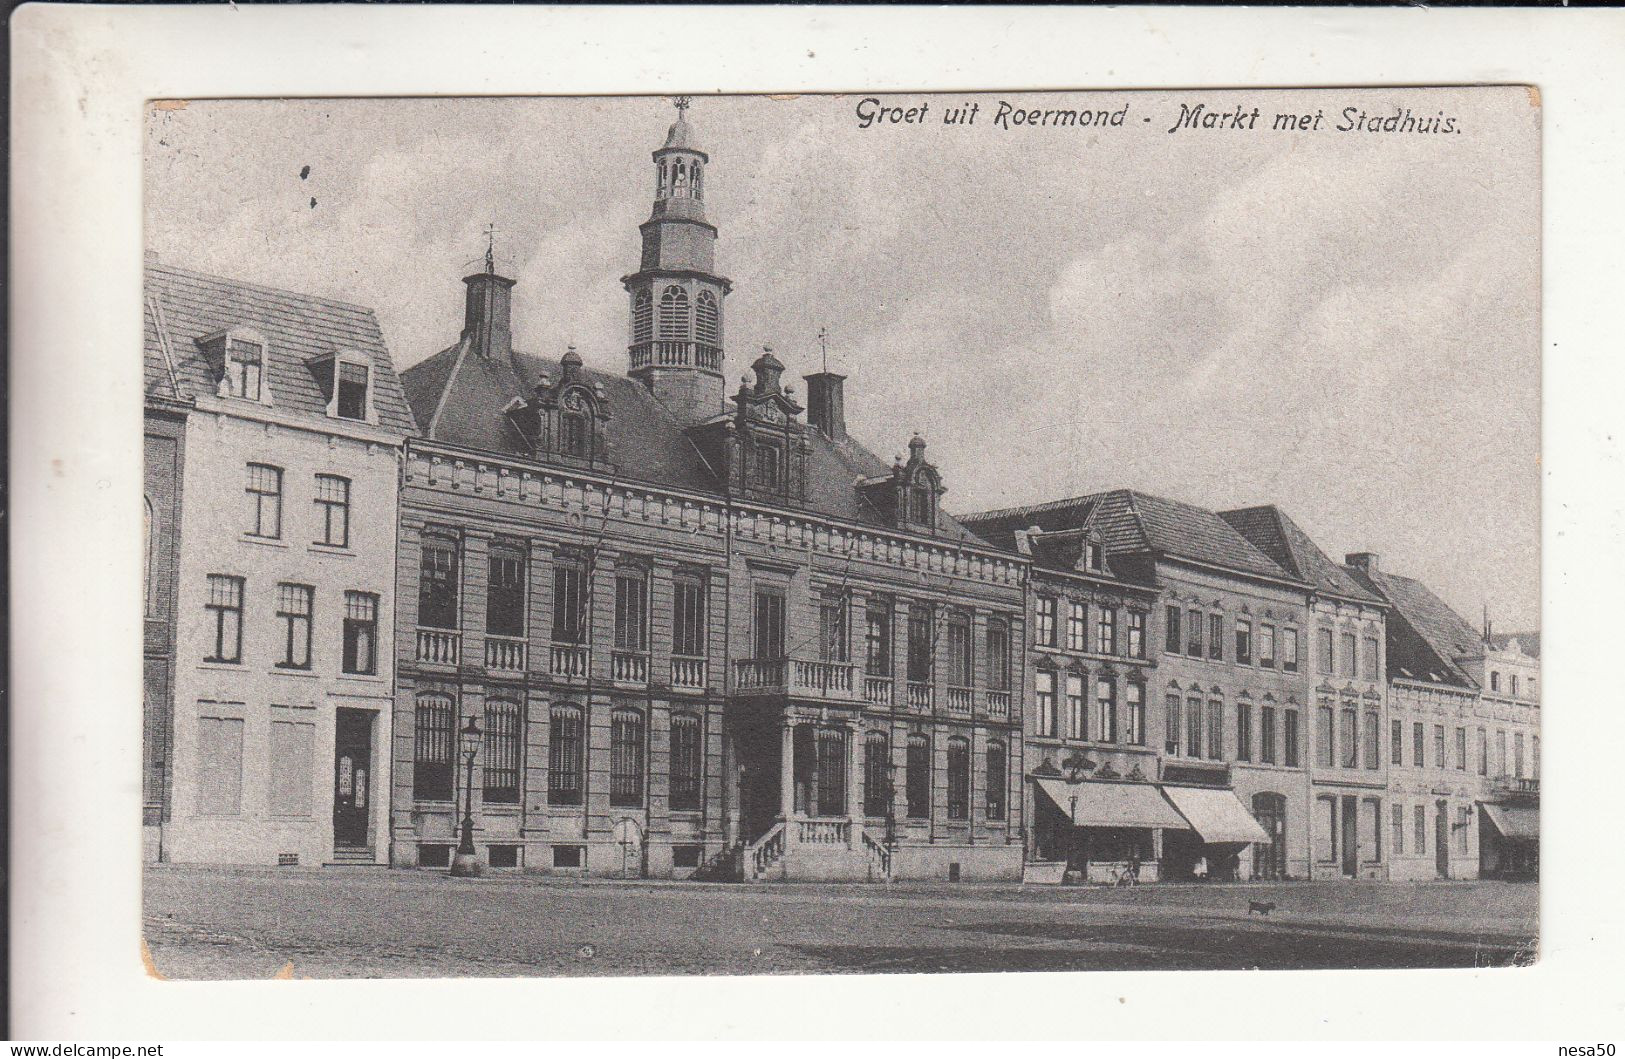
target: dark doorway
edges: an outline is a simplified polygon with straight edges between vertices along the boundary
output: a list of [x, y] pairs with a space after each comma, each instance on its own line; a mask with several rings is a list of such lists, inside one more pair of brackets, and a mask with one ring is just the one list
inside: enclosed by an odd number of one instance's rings
[[1358, 862], [1358, 800], [1351, 796], [1343, 796], [1341, 800], [1341, 830], [1342, 834], [1341, 869], [1343, 875], [1350, 878], [1357, 876]]
[[367, 710], [337, 709], [335, 741], [334, 847], [367, 847], [369, 830], [372, 729], [375, 715]]
[[1284, 841], [1286, 820], [1286, 797], [1278, 793], [1263, 792], [1254, 795], [1252, 802], [1253, 815], [1270, 839], [1268, 843], [1256, 843], [1253, 847], [1253, 874], [1254, 878], [1279, 880], [1286, 877], [1286, 850]]
[[1450, 879], [1449, 862], [1449, 850], [1450, 830], [1448, 814], [1448, 803], [1443, 800], [1436, 802], [1435, 836], [1436, 873], [1439, 879]]
[[738, 804], [740, 839], [748, 845], [755, 842], [774, 826], [781, 812], [780, 788], [781, 772], [781, 730], [776, 724], [764, 724], [752, 719], [732, 726], [739, 773]]

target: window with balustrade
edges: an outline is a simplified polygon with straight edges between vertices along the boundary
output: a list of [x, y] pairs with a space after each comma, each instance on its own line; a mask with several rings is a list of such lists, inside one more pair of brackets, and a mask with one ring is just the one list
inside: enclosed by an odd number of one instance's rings
[[640, 807], [644, 802], [644, 720], [642, 712], [634, 708], [621, 707], [611, 711], [610, 804], [616, 807]]
[[989, 821], [1003, 821], [1007, 816], [1008, 786], [1008, 767], [1006, 746], [1001, 740], [990, 740], [986, 749], [986, 814]]
[[990, 689], [997, 691], [1008, 691], [1010, 687], [1011, 673], [1010, 660], [1010, 639], [1009, 626], [1003, 619], [991, 618], [988, 623], [986, 637], [987, 669], [987, 682]]
[[642, 652], [647, 649], [648, 625], [647, 617], [648, 579], [644, 571], [637, 568], [623, 568], [616, 571], [615, 622], [614, 643], [615, 649], [631, 652]]
[[1083, 602], [1070, 601], [1067, 605], [1066, 632], [1065, 642], [1067, 650], [1081, 652], [1088, 651], [1086, 606]]
[[1132, 679], [1123, 685], [1124, 697], [1122, 712], [1123, 740], [1127, 745], [1142, 746], [1147, 743], [1146, 726], [1145, 685]]
[[1035, 735], [1044, 738], [1055, 738], [1057, 731], [1056, 674], [1054, 670], [1045, 669], [1035, 670]]
[[706, 594], [704, 582], [698, 576], [684, 575], [673, 579], [673, 654], [696, 658], [705, 656], [706, 620]]
[[1108, 606], [1097, 606], [1095, 628], [1095, 653], [1108, 655], [1117, 653], [1116, 637], [1116, 610]]
[[584, 725], [582, 709], [574, 705], [560, 704], [551, 708], [549, 717], [548, 794], [549, 804], [555, 806], [578, 806], [582, 804], [584, 769]]
[[553, 606], [552, 641], [564, 644], [578, 644], [587, 642], [590, 623], [588, 611], [587, 572], [582, 563], [562, 556], [553, 566]]
[[888, 815], [890, 799], [890, 749], [888, 736], [882, 732], [871, 732], [866, 735], [864, 743], [864, 814], [869, 817], [883, 817]]
[[719, 304], [715, 296], [709, 290], [702, 290], [696, 298], [696, 338], [701, 343], [715, 347], [722, 344], [721, 324]]
[[849, 598], [844, 590], [828, 589], [820, 599], [820, 659], [825, 662], [844, 663], [849, 662], [849, 647], [848, 624]]
[[670, 781], [669, 804], [673, 811], [696, 811], [700, 809], [702, 756], [701, 747], [701, 726], [699, 718], [690, 714], [677, 714], [672, 718], [670, 740]]
[[493, 697], [485, 702], [485, 727], [483, 736], [482, 767], [483, 800], [488, 804], [519, 804], [521, 757], [521, 711], [517, 702]]
[[947, 816], [949, 820], [967, 820], [969, 815], [970, 793], [970, 764], [971, 758], [969, 741], [963, 737], [953, 736], [948, 739], [946, 756], [947, 780]]
[[907, 679], [912, 682], [927, 682], [932, 679], [933, 665], [933, 613], [931, 605], [916, 603], [909, 607], [907, 638]]
[[950, 612], [947, 620], [948, 678], [950, 684], [960, 687], [970, 687], [974, 681], [974, 656], [972, 642], [972, 625], [970, 615], [963, 612]]
[[776, 586], [757, 586], [754, 591], [753, 616], [753, 636], [754, 658], [762, 660], [775, 660], [785, 657], [785, 612], [786, 602], [783, 588]]
[[1068, 673], [1065, 679], [1066, 737], [1073, 739], [1083, 740], [1088, 738], [1087, 715], [1087, 702], [1084, 676], [1079, 673]]
[[929, 738], [921, 733], [908, 736], [906, 751], [906, 765], [905, 788], [907, 817], [926, 820], [930, 816], [931, 768], [931, 750]]
[[663, 290], [660, 301], [658, 322], [659, 338], [663, 341], [686, 341], [690, 335], [689, 297], [681, 286], [671, 285]]
[[488, 557], [488, 588], [486, 614], [487, 631], [489, 635], [515, 638], [525, 636], [526, 562], [523, 551], [510, 547], [494, 547]]
[[415, 703], [413, 793], [416, 800], [449, 801], [453, 798], [455, 711], [451, 697], [437, 693], [425, 693], [418, 695]]
[[459, 557], [458, 542], [449, 536], [426, 536], [422, 541], [418, 609], [418, 625], [427, 627], [445, 629], [458, 629], [459, 580], [458, 575]]

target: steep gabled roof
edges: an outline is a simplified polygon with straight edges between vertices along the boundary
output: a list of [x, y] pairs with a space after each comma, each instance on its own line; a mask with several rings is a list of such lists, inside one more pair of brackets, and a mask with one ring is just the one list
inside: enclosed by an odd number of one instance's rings
[[[528, 396], [542, 375], [558, 380], [563, 372], [559, 361], [516, 352], [511, 357], [478, 355], [467, 342], [460, 342], [404, 371], [405, 390], [426, 436], [452, 445], [498, 454], [533, 459], [527, 442], [511, 427], [503, 410], [513, 398]], [[608, 457], [620, 481], [721, 496], [723, 484], [688, 436], [686, 425], [635, 379], [582, 366], [585, 382], [602, 387], [609, 408]], [[849, 436], [834, 441], [809, 426], [806, 509], [817, 514], [877, 528], [893, 528], [859, 495], [858, 480], [890, 475], [890, 465]], [[981, 542], [947, 513], [940, 514], [937, 537], [978, 546]]]
[[1325, 555], [1306, 533], [1279, 508], [1273, 505], [1261, 506], [1220, 512], [1219, 516], [1273, 561], [1296, 578], [1314, 585], [1320, 592], [1361, 602], [1382, 604], [1383, 600], [1358, 582], [1341, 566]]
[[1350, 568], [1348, 574], [1386, 600], [1393, 608], [1386, 621], [1388, 648], [1387, 669], [1390, 676], [1475, 689], [1479, 684], [1457, 660], [1475, 655], [1481, 645], [1478, 632], [1420, 581], [1380, 571], [1374, 573]]
[[1537, 631], [1493, 634], [1488, 638], [1491, 645], [1498, 650], [1505, 650], [1512, 641], [1516, 641], [1524, 654], [1536, 658], [1540, 657], [1541, 643], [1541, 634]]
[[276, 410], [326, 420], [327, 403], [309, 361], [345, 348], [367, 355], [372, 363], [372, 398], [380, 427], [411, 434], [417, 428], [373, 311], [364, 307], [150, 262], [145, 269], [144, 334], [144, 375], [147, 394], [184, 401], [216, 393], [215, 371], [196, 341], [232, 327], [252, 328], [266, 339], [265, 374]]
[[1156, 553], [1274, 579], [1299, 580], [1297, 575], [1279, 565], [1213, 512], [1186, 503], [1131, 490], [1118, 490], [1077, 498], [961, 516], [966, 526], [986, 540], [1007, 547], [1013, 546], [1015, 532], [1035, 525], [1046, 531], [1080, 527], [1087, 523], [1100, 532], [1109, 554]]

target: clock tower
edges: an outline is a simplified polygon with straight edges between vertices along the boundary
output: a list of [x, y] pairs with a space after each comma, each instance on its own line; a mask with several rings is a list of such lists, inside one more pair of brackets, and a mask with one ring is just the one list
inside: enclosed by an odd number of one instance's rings
[[655, 194], [651, 217], [641, 225], [641, 257], [638, 271], [621, 279], [630, 301], [629, 376], [638, 380], [685, 422], [697, 423], [723, 411], [723, 302], [732, 285], [715, 272], [714, 252], [717, 230], [706, 218], [703, 204], [708, 155], [699, 148], [692, 128], [686, 120], [687, 97], [677, 98], [678, 118], [670, 127], [663, 145], [654, 152]]

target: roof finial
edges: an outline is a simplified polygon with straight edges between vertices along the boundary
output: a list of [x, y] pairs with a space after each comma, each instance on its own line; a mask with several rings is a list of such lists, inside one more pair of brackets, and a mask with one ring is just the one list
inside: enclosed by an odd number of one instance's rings
[[493, 222], [487, 224], [484, 231], [487, 237], [487, 247], [485, 255], [485, 270], [487, 274], [494, 274], [494, 235], [497, 230]]
[[818, 335], [820, 343], [822, 356], [822, 371], [827, 374], [828, 370], [827, 351], [827, 342], [828, 334], [827, 327], [821, 326]]
[[686, 95], [679, 95], [674, 98], [674, 106], [678, 109], [680, 118], [684, 115], [681, 113], [687, 110], [691, 103], [690, 97]]

